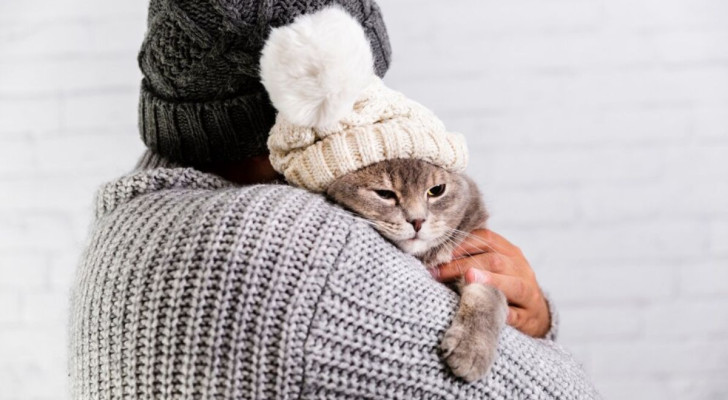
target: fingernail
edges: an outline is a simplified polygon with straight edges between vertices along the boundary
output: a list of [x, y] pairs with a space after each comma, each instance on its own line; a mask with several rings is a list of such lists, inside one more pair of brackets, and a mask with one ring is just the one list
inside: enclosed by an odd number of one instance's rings
[[436, 268], [428, 268], [429, 272], [431, 275], [433, 279], [437, 280], [439, 276], [439, 269], [435, 267]]
[[483, 283], [487, 280], [487, 276], [484, 272], [479, 270], [475, 268], [472, 268], [466, 272], [466, 280], [467, 280], [471, 283]]

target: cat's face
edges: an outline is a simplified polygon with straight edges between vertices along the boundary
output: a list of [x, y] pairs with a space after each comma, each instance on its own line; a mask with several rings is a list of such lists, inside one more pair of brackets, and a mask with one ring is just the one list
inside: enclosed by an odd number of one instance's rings
[[436, 246], [458, 237], [455, 230], [463, 219], [466, 210], [471, 201], [480, 201], [479, 195], [473, 185], [462, 175], [454, 173], [420, 160], [397, 159], [378, 163], [341, 177], [329, 186], [326, 194], [335, 201], [374, 223], [374, 227], [384, 236], [393, 242], [404, 251], [417, 256]]

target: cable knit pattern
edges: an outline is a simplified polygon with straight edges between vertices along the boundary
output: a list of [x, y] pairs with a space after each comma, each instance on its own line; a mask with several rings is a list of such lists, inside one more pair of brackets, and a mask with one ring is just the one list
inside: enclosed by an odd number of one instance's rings
[[401, 158], [420, 159], [455, 172], [462, 172], [467, 165], [468, 153], [463, 135], [447, 131], [442, 121], [424, 106], [385, 86], [380, 78], [373, 78], [373, 82], [355, 103], [353, 111], [334, 127], [326, 129], [298, 126], [288, 122], [280, 112], [268, 138], [271, 162], [274, 168], [285, 176], [288, 182], [315, 192], [322, 192], [338, 177], [381, 161]]
[[452, 376], [438, 355], [438, 344], [457, 306], [456, 294], [432, 279], [415, 259], [401, 252], [365, 224], [325, 201], [323, 197], [284, 185], [235, 186], [217, 177], [187, 168], [172, 168], [149, 156], [142, 168], [100, 188], [97, 204], [97, 219], [73, 289], [70, 350], [70, 373], [74, 399], [244, 399], [328, 398], [411, 399], [437, 398], [460, 399], [592, 399], [598, 397], [578, 364], [552, 341], [531, 339], [508, 327], [503, 333], [497, 362], [486, 379], [470, 385]]
[[188, 164], [235, 161], [267, 153], [266, 141], [276, 113], [259, 78], [259, 54], [271, 29], [292, 22], [298, 15], [311, 13], [333, 4], [341, 6], [357, 19], [364, 30], [374, 56], [374, 69], [379, 76], [384, 76], [390, 63], [391, 51], [386, 29], [379, 7], [373, 0], [312, 0], [302, 1], [226, 0], [150, 0], [147, 32], [138, 56], [139, 65], [143, 76], [139, 106], [139, 125], [141, 137], [148, 148], [171, 159]]

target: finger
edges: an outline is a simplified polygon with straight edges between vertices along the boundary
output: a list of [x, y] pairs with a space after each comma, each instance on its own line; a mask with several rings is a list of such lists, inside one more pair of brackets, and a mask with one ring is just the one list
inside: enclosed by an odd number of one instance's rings
[[506, 321], [508, 325], [510, 325], [524, 333], [532, 337], [539, 338], [543, 338], [548, 333], [549, 325], [543, 326], [539, 326], [539, 320], [532, 315], [528, 310], [520, 307], [509, 307], [508, 317]]
[[522, 308], [510, 306], [508, 310], [508, 315], [506, 320], [507, 324], [512, 326], [520, 330], [523, 328], [526, 318], [526, 310]]
[[484, 253], [478, 255], [462, 259], [466, 262], [466, 266], [473, 268], [477, 268], [481, 270], [498, 274], [509, 275], [514, 275], [514, 273], [511, 260], [499, 253]]
[[487, 252], [498, 252], [509, 255], [516, 254], [519, 249], [497, 233], [487, 229], [479, 229], [471, 232], [467, 238], [455, 248], [453, 255], [455, 258]]
[[468, 261], [467, 257], [462, 259], [455, 259], [448, 263], [440, 265], [430, 270], [431, 273], [434, 279], [441, 282], [449, 282], [458, 279], [463, 276], [468, 269]]
[[487, 278], [485, 273], [476, 268], [469, 268], [465, 274], [465, 282], [468, 284], [473, 283], [477, 283], [486, 284]]
[[499, 234], [488, 229], [490, 240], [496, 247], [497, 245], [498, 252], [511, 256], [512, 255], [517, 255], [521, 254], [520, 248], [515, 245], [505, 238]]
[[497, 253], [483, 253], [469, 257], [457, 259], [455, 259], [448, 263], [439, 266], [433, 270], [436, 274], [435, 278], [440, 281], [450, 281], [463, 276], [465, 272], [472, 268], [476, 268], [480, 270], [507, 275], [512, 273], [512, 269], [510, 266], [510, 261], [505, 257]]
[[486, 252], [493, 252], [494, 248], [487, 238], [487, 230], [475, 230], [468, 235], [453, 251], [453, 257], [456, 258], [478, 254]]
[[485, 272], [485, 283], [495, 287], [503, 292], [509, 304], [509, 305], [523, 307], [527, 306], [529, 298], [528, 295], [529, 293], [526, 282], [518, 277], [507, 275], [497, 274]]

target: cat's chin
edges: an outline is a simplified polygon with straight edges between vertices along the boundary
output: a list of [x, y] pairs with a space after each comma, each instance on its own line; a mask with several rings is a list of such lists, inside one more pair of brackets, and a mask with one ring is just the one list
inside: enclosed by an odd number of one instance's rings
[[423, 254], [430, 249], [430, 242], [419, 238], [413, 238], [396, 242], [400, 248], [407, 253], [417, 256]]

